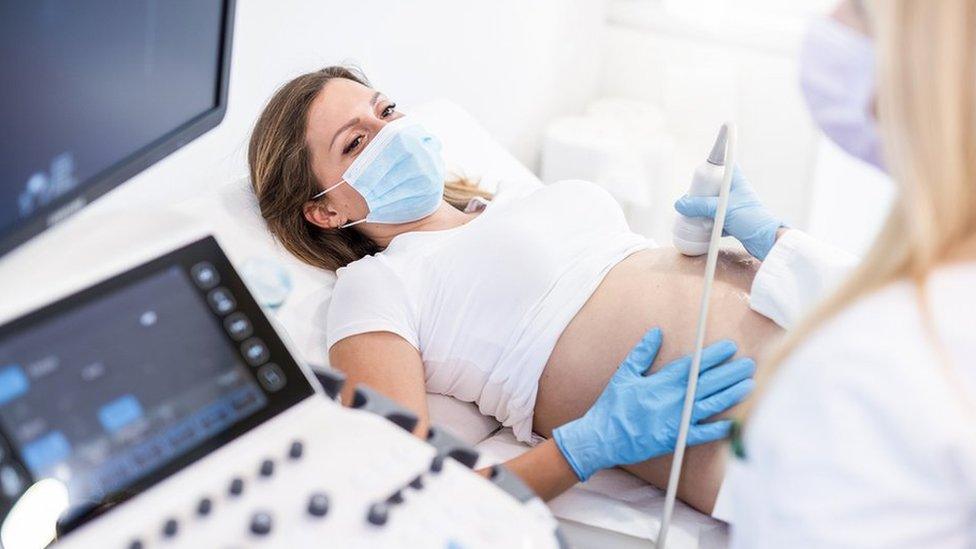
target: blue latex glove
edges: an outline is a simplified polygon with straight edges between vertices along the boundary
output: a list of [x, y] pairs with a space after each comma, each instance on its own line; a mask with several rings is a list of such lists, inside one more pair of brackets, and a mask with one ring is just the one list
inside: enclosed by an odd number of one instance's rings
[[[691, 361], [689, 355], [675, 360], [656, 373], [645, 376], [656, 357], [662, 343], [662, 331], [656, 328], [647, 332], [622, 363], [596, 402], [584, 416], [552, 431], [555, 442], [580, 480], [585, 481], [598, 470], [615, 466], [635, 463], [673, 452], [675, 447]], [[755, 363], [749, 358], [737, 359], [717, 368], [736, 354], [737, 348], [732, 341], [724, 340], [706, 347], [703, 351], [698, 387], [687, 441], [690, 446], [722, 439], [728, 435], [732, 423], [729, 419], [700, 424], [705, 419], [726, 410], [743, 400], [754, 388]]]
[[[722, 234], [734, 237], [742, 243], [750, 254], [760, 260], [764, 260], [775, 243], [777, 230], [785, 225], [781, 220], [773, 216], [762, 204], [752, 187], [739, 168], [735, 167], [733, 171], [728, 207]], [[694, 197], [685, 195], [676, 201], [675, 208], [680, 214], [689, 217], [706, 217], [714, 219], [718, 203], [718, 197]]]

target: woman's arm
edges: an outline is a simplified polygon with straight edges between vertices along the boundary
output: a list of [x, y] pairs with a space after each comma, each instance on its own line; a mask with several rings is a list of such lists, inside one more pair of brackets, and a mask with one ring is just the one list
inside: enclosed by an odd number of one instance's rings
[[[505, 464], [542, 498], [551, 500], [580, 480], [585, 481], [598, 470], [625, 464], [632, 464], [672, 452], [675, 444], [691, 359], [689, 355], [675, 360], [656, 373], [648, 375], [661, 347], [662, 335], [658, 328], [647, 332], [622, 363], [594, 405], [581, 417], [555, 429], [551, 440], [534, 448]], [[420, 420], [414, 433], [424, 439], [429, 426], [423, 367], [419, 352], [400, 336], [387, 332], [373, 332], [341, 339], [330, 350], [330, 363], [346, 373], [349, 379], [346, 400], [357, 383], [364, 383], [415, 412]], [[724, 340], [704, 348], [688, 441], [691, 446], [725, 438], [730, 427], [730, 420], [706, 421], [741, 401], [753, 388], [752, 377], [756, 365], [749, 359], [731, 360], [737, 349], [734, 343]]]
[[[362, 383], [385, 395], [416, 414], [419, 420], [413, 434], [425, 439], [429, 426], [429, 414], [427, 406], [423, 365], [419, 352], [403, 338], [390, 332], [371, 332], [342, 339], [330, 348], [330, 363], [345, 374], [348, 379], [343, 390], [343, 402], [351, 402], [355, 386]], [[579, 481], [554, 442], [550, 440], [505, 463], [508, 468], [516, 474], [542, 498], [548, 500], [560, 494]], [[486, 477], [489, 473], [489, 469], [478, 471]]]
[[425, 438], [429, 427], [429, 414], [427, 406], [424, 371], [419, 352], [401, 336], [388, 332], [370, 332], [345, 338], [335, 343], [329, 351], [330, 364], [344, 373], [348, 377], [343, 389], [342, 398], [343, 403], [351, 403], [356, 385], [364, 384], [397, 402], [417, 415], [418, 421], [414, 434]]

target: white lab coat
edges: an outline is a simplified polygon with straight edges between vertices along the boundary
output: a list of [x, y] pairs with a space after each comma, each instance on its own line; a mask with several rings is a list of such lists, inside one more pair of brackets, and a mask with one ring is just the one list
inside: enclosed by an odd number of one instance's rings
[[[733, 548], [869, 547], [976, 547], [976, 328], [976, 262], [943, 267], [932, 276], [928, 288], [932, 325], [944, 354], [929, 336], [914, 287], [908, 282], [893, 284], [857, 302], [814, 332], [780, 368], [746, 427], [744, 459], [731, 459], [723, 491], [732, 512]], [[752, 307], [787, 328], [849, 270], [855, 260], [797, 231], [788, 231], [771, 251], [753, 284]]]

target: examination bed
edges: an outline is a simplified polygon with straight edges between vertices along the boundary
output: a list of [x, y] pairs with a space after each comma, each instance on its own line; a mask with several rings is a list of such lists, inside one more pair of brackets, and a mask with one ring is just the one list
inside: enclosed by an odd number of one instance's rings
[[[263, 226], [247, 178], [243, 177], [177, 207], [179, 213], [208, 226], [217, 236], [225, 250], [245, 276], [265, 277], [286, 272], [289, 290], [285, 301], [272, 312], [274, 318], [307, 362], [316, 368], [327, 368], [325, 320], [335, 276], [300, 263], [275, 244]], [[552, 510], [563, 526], [563, 530], [573, 547], [647, 547], [657, 534], [664, 493], [621, 470], [602, 471], [584, 484], [580, 484], [550, 502]], [[542, 185], [541, 181], [489, 136], [476, 120], [458, 106], [448, 101], [434, 101], [406, 111], [416, 117], [442, 138], [448, 170], [479, 181], [481, 186], [497, 194], [518, 187]], [[481, 465], [504, 461], [527, 450], [528, 446], [516, 441], [510, 430], [502, 428], [496, 420], [482, 415], [474, 404], [439, 395], [430, 395], [429, 405], [432, 423], [446, 428], [481, 451]], [[728, 526], [723, 522], [702, 514], [679, 502], [669, 536], [669, 547], [723, 547], [727, 545]]]

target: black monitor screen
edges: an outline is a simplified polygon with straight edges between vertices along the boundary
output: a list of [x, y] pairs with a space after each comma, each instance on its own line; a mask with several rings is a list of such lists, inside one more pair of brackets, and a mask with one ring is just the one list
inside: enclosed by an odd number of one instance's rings
[[267, 405], [267, 398], [234, 345], [226, 345], [223, 330], [182, 268], [173, 266], [101, 299], [66, 312], [32, 328], [0, 340], [0, 426], [34, 478], [57, 477], [68, 485], [72, 501], [97, 500], [128, 486]]
[[221, 0], [14, 0], [0, 2], [0, 123], [0, 247], [0, 253], [47, 226], [117, 184], [216, 123], [222, 115], [225, 94], [230, 2]]

